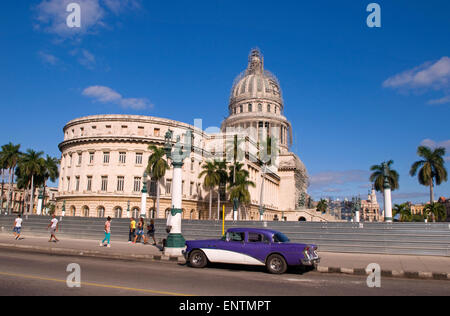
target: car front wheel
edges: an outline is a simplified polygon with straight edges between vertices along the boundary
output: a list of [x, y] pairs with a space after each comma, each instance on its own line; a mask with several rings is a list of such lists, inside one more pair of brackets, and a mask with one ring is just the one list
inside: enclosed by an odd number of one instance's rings
[[204, 252], [200, 250], [193, 250], [189, 256], [189, 262], [192, 267], [197, 268], [202, 268], [206, 267], [207, 263], [208, 263], [207, 258]]
[[267, 260], [266, 265], [268, 271], [273, 274], [281, 274], [285, 273], [287, 269], [287, 265], [285, 259], [280, 255], [275, 254], [270, 256]]

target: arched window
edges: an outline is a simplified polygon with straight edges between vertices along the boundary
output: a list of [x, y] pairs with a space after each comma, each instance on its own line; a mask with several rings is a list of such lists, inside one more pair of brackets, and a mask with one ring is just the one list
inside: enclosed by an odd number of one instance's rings
[[248, 104], [248, 112], [253, 112], [253, 109], [252, 104]]
[[140, 216], [140, 209], [136, 207], [132, 209], [132, 217], [136, 219], [138, 219]]
[[299, 220], [301, 222], [306, 222], [307, 221], [305, 217], [300, 217]]
[[84, 206], [82, 210], [82, 216], [85, 217], [90, 217], [90, 211], [88, 207], [86, 206]]
[[114, 214], [115, 218], [122, 218], [123, 214], [123, 211], [121, 207], [116, 207], [114, 210]]
[[261, 112], [262, 112], [262, 104], [258, 104], [258, 111]]
[[151, 219], [155, 219], [156, 217], [156, 210], [155, 208], [151, 208], [149, 211], [149, 218]]
[[97, 210], [97, 217], [100, 218], [104, 218], [105, 216], [105, 208], [102, 206], [100, 206]]
[[76, 210], [75, 206], [72, 206], [70, 210], [70, 216], [75, 217], [76, 215]]
[[165, 218], [168, 218], [171, 210], [169, 209], [171, 208], [167, 208], [165, 211]]

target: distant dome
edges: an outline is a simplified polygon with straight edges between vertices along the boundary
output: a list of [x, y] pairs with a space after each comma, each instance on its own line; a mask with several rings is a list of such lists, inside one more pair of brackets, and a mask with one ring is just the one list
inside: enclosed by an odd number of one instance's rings
[[253, 49], [249, 56], [248, 68], [235, 79], [230, 97], [231, 102], [240, 101], [247, 99], [252, 99], [256, 98], [261, 99], [268, 99], [281, 104], [283, 104], [281, 88], [278, 79], [273, 74], [266, 70], [264, 70], [264, 60], [259, 49]]

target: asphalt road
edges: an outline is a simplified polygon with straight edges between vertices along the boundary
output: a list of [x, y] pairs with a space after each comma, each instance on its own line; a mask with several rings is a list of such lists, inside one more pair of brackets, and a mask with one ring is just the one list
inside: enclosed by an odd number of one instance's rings
[[[303, 273], [295, 269], [281, 276], [268, 274], [261, 268], [238, 267], [218, 265], [199, 270], [173, 263], [145, 262], [137, 262], [74, 257], [53, 256], [0, 249], [0, 296], [35, 295], [51, 296], [55, 295], [72, 296], [94, 296], [99, 295], [118, 296], [161, 296], [179, 296], [183, 295], [194, 296], [290, 296], [317, 295], [387, 295], [391, 296], [404, 295], [450, 295], [450, 282], [446, 281], [410, 280], [383, 278], [381, 282], [381, 288], [373, 289], [367, 287], [365, 277], [324, 274], [313, 272]], [[69, 288], [65, 282], [70, 273], [65, 271], [70, 263], [77, 263], [81, 268], [81, 288]]]

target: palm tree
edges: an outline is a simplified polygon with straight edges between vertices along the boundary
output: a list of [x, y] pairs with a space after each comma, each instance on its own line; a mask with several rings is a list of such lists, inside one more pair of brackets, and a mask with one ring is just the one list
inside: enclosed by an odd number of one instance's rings
[[325, 199], [321, 199], [318, 203], [317, 208], [316, 207], [317, 212], [321, 212], [322, 214], [326, 213], [326, 212], [328, 208], [328, 203]]
[[214, 162], [208, 161], [202, 167], [203, 171], [199, 174], [198, 178], [200, 179], [200, 178], [204, 177], [204, 185], [207, 190], [208, 188], [210, 192], [209, 196], [210, 198], [209, 205], [209, 218], [211, 221], [212, 215], [212, 192], [215, 187], [220, 184], [220, 180], [219, 175], [216, 171], [216, 166]]
[[14, 180], [14, 171], [16, 167], [21, 156], [20, 149], [20, 145], [15, 145], [11, 143], [2, 146], [2, 158], [5, 165], [6, 169], [8, 169], [9, 175], [9, 179], [8, 177], [9, 183], [7, 201], [7, 209], [10, 213], [10, 205], [12, 192], [12, 188]]
[[407, 203], [402, 203], [404, 204], [395, 204], [394, 208], [393, 209], [393, 214], [394, 218], [397, 214], [400, 214], [400, 221], [404, 222], [411, 221], [412, 219], [411, 209]]
[[430, 204], [434, 204], [434, 186], [443, 184], [441, 182], [447, 182], [448, 175], [445, 167], [444, 157], [446, 152], [445, 148], [438, 148], [433, 151], [431, 148], [424, 146], [420, 146], [417, 151], [417, 155], [425, 159], [417, 161], [413, 164], [410, 171], [410, 174], [413, 178], [418, 172], [418, 180], [420, 184], [426, 186], [430, 186]]
[[[383, 163], [379, 165], [374, 165], [371, 167], [371, 171], [374, 171], [370, 177], [370, 180], [374, 185], [376, 191], [384, 193], [384, 184], [385, 180]], [[392, 169], [391, 167], [394, 162], [395, 161], [391, 160], [387, 162], [388, 170], [388, 180], [390, 184], [392, 191], [399, 189], [399, 176], [398, 172]]]
[[30, 194], [30, 207], [29, 212], [33, 212], [34, 194], [35, 184], [34, 182], [35, 178], [43, 177], [45, 170], [45, 160], [42, 158], [43, 152], [37, 152], [33, 150], [28, 149], [26, 153], [22, 157], [19, 162], [19, 167], [23, 175], [31, 178], [30, 189], [31, 193]]
[[424, 214], [426, 219], [427, 218], [431, 215], [432, 221], [435, 222], [435, 221], [442, 222], [446, 220], [446, 209], [444, 205], [438, 202], [432, 202], [434, 203], [427, 204], [424, 209]]
[[221, 200], [220, 196], [221, 192], [221, 189], [224, 185], [226, 189], [226, 185], [228, 176], [227, 171], [226, 161], [221, 161], [216, 160], [214, 163], [215, 167], [215, 171], [218, 177], [218, 184], [217, 182], [218, 188], [218, 193], [217, 214], [217, 220], [221, 219], [220, 218], [220, 206]]
[[0, 212], [4, 211], [3, 210], [3, 204], [4, 198], [3, 200], [4, 194], [4, 186], [5, 172], [7, 168], [6, 160], [4, 157], [3, 151], [0, 151], [0, 173], [2, 180], [1, 184], [0, 201]]
[[250, 187], [256, 187], [255, 183], [249, 179], [249, 172], [243, 169], [238, 172], [236, 172], [234, 185], [229, 187], [230, 193], [230, 200], [232, 201], [235, 199], [237, 199], [239, 203], [239, 214], [241, 205], [247, 205], [251, 203], [251, 197], [250, 193], [248, 189]]
[[147, 169], [146, 168], [146, 172], [152, 176], [152, 178], [156, 180], [157, 192], [157, 201], [156, 214], [156, 218], [159, 218], [160, 202], [160, 181], [165, 178], [166, 171], [170, 169], [170, 166], [164, 158], [165, 154], [166, 154], [164, 148], [160, 148], [154, 145], [150, 145], [148, 149], [153, 152], [149, 158]]
[[244, 151], [240, 150], [241, 144], [246, 141], [245, 140], [244, 138], [239, 138], [238, 135], [234, 135], [233, 142], [233, 143], [228, 146], [226, 150], [227, 150], [227, 157], [232, 156], [232, 163], [233, 161], [232, 168], [233, 168], [232, 181], [235, 182], [237, 170], [238, 163], [244, 159]]
[[47, 155], [44, 163], [43, 178], [42, 185], [43, 183], [43, 205], [45, 205], [46, 188], [46, 184], [48, 180], [53, 181], [51, 182], [56, 182], [59, 177], [59, 166], [60, 162], [58, 158], [50, 157], [52, 156]]

